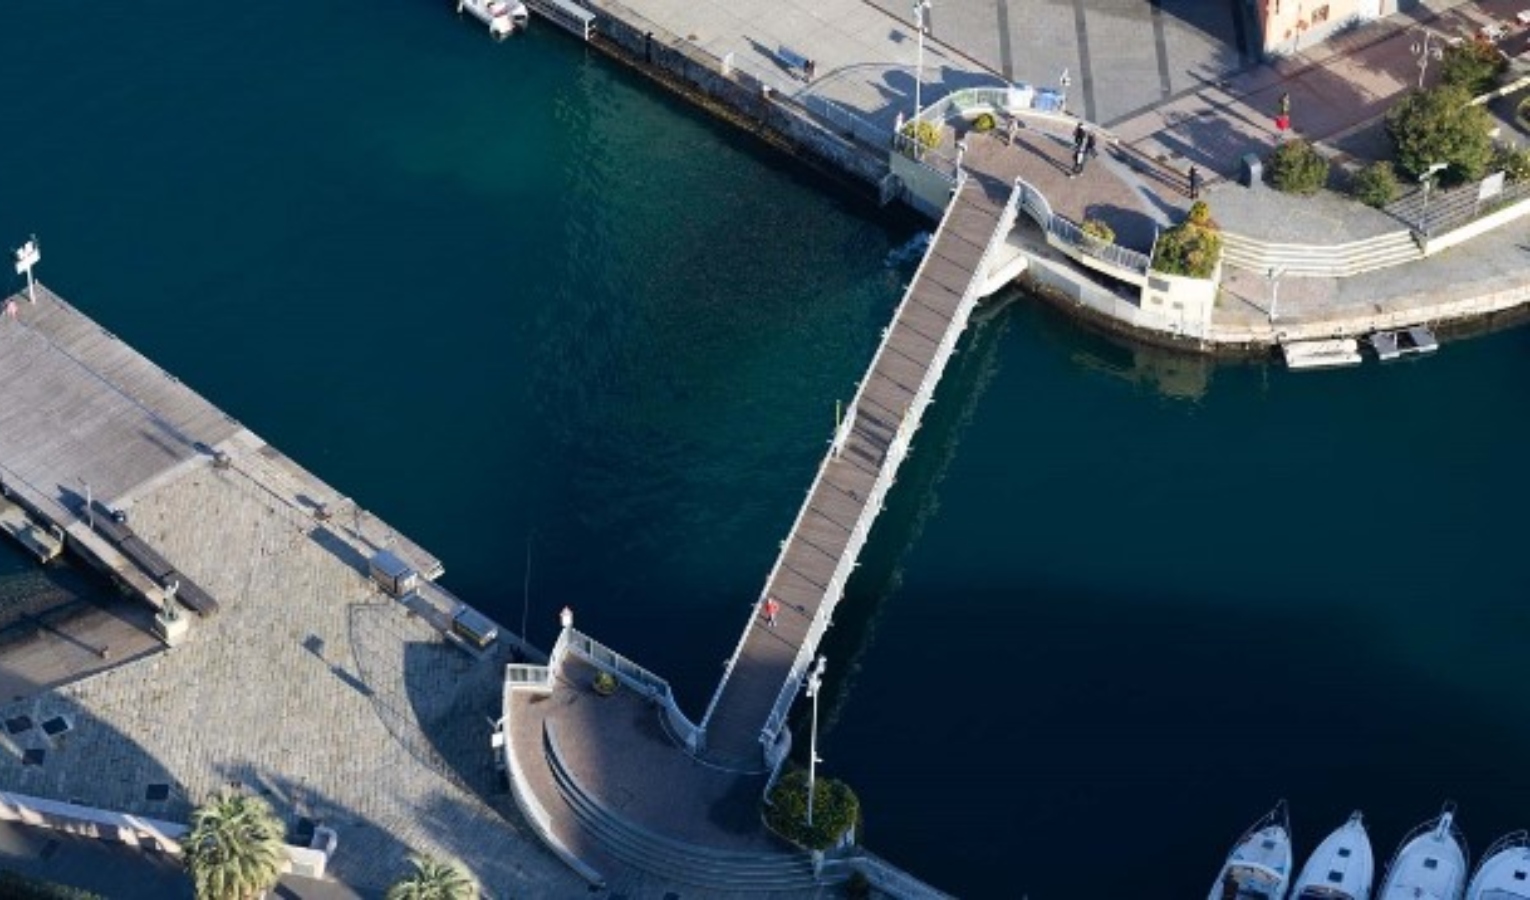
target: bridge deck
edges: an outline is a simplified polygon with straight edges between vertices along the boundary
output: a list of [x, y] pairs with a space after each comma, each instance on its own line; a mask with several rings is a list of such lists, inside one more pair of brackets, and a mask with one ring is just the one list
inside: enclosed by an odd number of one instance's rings
[[830, 586], [835, 571], [845, 557], [859, 550], [852, 545], [852, 531], [867, 509], [879, 474], [884, 467], [896, 467], [900, 457], [888, 452], [926, 374], [940, 362], [938, 349], [948, 330], [965, 326], [958, 311], [1001, 216], [1004, 200], [997, 185], [984, 186], [971, 178], [958, 194], [898, 312], [869, 371], [855, 408], [845, 413], [854, 424], [837, 456], [831, 448], [765, 590], [782, 604], [775, 627], [767, 627], [758, 613], [750, 622], [735, 659], [719, 687], [706, 723], [708, 756], [720, 762], [760, 765], [762, 732], [805, 644], [817, 638], [811, 627], [817, 615], [829, 616], [841, 593]]

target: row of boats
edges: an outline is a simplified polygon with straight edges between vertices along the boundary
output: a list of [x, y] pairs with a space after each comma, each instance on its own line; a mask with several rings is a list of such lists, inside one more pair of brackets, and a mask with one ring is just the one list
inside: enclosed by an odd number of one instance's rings
[[[1285, 801], [1253, 825], [1234, 846], [1210, 892], [1207, 900], [1287, 900], [1363, 900], [1371, 900], [1375, 866], [1371, 845], [1359, 811], [1322, 841], [1298, 874], [1292, 880], [1292, 841]], [[1441, 814], [1408, 834], [1388, 867], [1374, 900], [1530, 900], [1530, 838], [1524, 830], [1513, 833], [1493, 843], [1469, 880], [1467, 844], [1455, 823], [1454, 806], [1447, 804]]]

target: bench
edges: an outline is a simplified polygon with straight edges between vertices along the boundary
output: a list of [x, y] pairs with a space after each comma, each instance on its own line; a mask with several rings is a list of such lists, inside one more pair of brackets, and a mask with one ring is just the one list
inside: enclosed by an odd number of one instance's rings
[[813, 73], [814, 65], [813, 61], [786, 45], [782, 44], [776, 49], [775, 54], [778, 60], [790, 71], [806, 80], [811, 80]]

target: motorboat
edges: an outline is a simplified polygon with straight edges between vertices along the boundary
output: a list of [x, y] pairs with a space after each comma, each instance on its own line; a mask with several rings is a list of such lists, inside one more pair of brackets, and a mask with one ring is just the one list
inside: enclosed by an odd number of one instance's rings
[[1454, 824], [1454, 806], [1448, 803], [1439, 817], [1421, 825], [1407, 836], [1389, 866], [1377, 900], [1461, 900], [1468, 870], [1465, 840]]
[[1283, 799], [1274, 809], [1252, 825], [1234, 845], [1208, 895], [1208, 900], [1284, 900], [1290, 883], [1292, 853], [1287, 805]]
[[1521, 830], [1501, 838], [1487, 850], [1472, 879], [1466, 893], [1467, 900], [1530, 900], [1530, 835]]
[[1293, 885], [1292, 900], [1369, 900], [1374, 878], [1374, 858], [1372, 848], [1360, 812], [1355, 811], [1345, 824], [1328, 835], [1319, 845], [1305, 864]]
[[1293, 370], [1339, 367], [1362, 363], [1358, 342], [1352, 338], [1339, 339], [1302, 341], [1282, 343], [1281, 347], [1288, 367]]
[[1405, 329], [1392, 331], [1380, 331], [1371, 335], [1368, 339], [1381, 361], [1393, 360], [1408, 355], [1420, 355], [1435, 352], [1438, 348], [1438, 342], [1433, 333], [1428, 327], [1420, 325]]
[[519, 0], [458, 0], [457, 9], [459, 14], [467, 12], [488, 26], [491, 35], [497, 40], [501, 40], [518, 30], [526, 27], [529, 21], [529, 9]]

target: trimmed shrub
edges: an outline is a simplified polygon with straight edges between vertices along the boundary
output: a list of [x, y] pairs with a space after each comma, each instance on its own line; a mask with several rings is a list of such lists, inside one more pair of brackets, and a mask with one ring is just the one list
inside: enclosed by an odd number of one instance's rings
[[815, 783], [812, 827], [807, 826], [807, 773], [802, 770], [794, 770], [781, 777], [771, 792], [764, 816], [769, 826], [782, 836], [808, 849], [825, 850], [834, 846], [858, 823], [860, 815], [858, 798], [848, 786], [837, 780], [819, 777]]
[[605, 671], [600, 671], [592, 679], [592, 689], [601, 696], [611, 696], [618, 690], [619, 683], [615, 676]]
[[984, 133], [992, 131], [996, 127], [997, 122], [993, 114], [984, 112], [975, 119], [972, 127], [975, 132]]
[[1200, 278], [1209, 278], [1214, 274], [1221, 255], [1221, 238], [1208, 206], [1204, 201], [1199, 201], [1192, 206], [1185, 221], [1161, 233], [1154, 248], [1152, 267], [1154, 271]]
[[1479, 37], [1445, 48], [1441, 65], [1441, 84], [1461, 88], [1474, 97], [1489, 92], [1495, 88], [1498, 76], [1508, 69], [1508, 61], [1491, 41]]
[[1479, 179], [1484, 175], [1493, 156], [1493, 148], [1489, 133], [1491, 118], [1483, 108], [1470, 104], [1470, 96], [1463, 88], [1442, 86], [1425, 92], [1415, 92], [1394, 105], [1387, 115], [1387, 130], [1394, 144], [1396, 161], [1407, 177], [1417, 179], [1432, 163], [1448, 164], [1447, 180], [1457, 182]]
[[1495, 156], [1492, 167], [1496, 171], [1503, 171], [1506, 175], [1507, 180], [1514, 182], [1523, 182], [1530, 181], [1530, 148], [1514, 147], [1505, 147], [1498, 150]]
[[1400, 191], [1399, 183], [1392, 165], [1387, 161], [1378, 161], [1362, 169], [1354, 176], [1351, 187], [1352, 194], [1359, 201], [1375, 208], [1381, 208], [1396, 199]]
[[1105, 245], [1114, 243], [1116, 235], [1112, 228], [1103, 220], [1088, 218], [1081, 224], [1080, 229], [1087, 242], [1093, 242], [1099, 245]]
[[1271, 157], [1272, 182], [1276, 189], [1286, 193], [1311, 194], [1325, 186], [1329, 171], [1329, 163], [1307, 140], [1293, 139], [1281, 143], [1275, 150]]
[[937, 148], [941, 143], [943, 130], [941, 126], [927, 121], [919, 120], [909, 122], [904, 125], [902, 132], [906, 137], [912, 138], [921, 152]]
[[1530, 130], [1530, 96], [1526, 96], [1518, 105], [1517, 110], [1517, 114], [1520, 124]]

